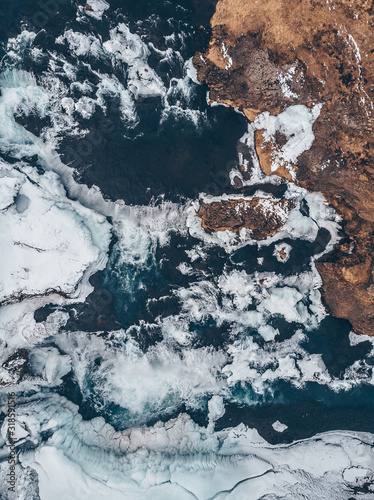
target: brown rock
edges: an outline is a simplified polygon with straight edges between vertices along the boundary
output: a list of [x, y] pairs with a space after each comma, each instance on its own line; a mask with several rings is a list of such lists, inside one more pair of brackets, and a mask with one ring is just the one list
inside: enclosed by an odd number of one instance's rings
[[237, 232], [244, 227], [252, 230], [252, 237], [257, 240], [261, 240], [271, 236], [281, 228], [286, 222], [289, 212], [295, 207], [295, 203], [291, 200], [284, 199], [277, 201], [258, 197], [250, 200], [241, 199], [235, 200], [223, 200], [219, 202], [206, 203], [200, 200], [200, 207], [197, 214], [202, 220], [202, 227], [208, 232], [229, 230], [233, 232]]
[[372, 334], [374, 318], [374, 297], [372, 285], [366, 286], [365, 280], [366, 278], [364, 268], [364, 274], [360, 277], [359, 268], [355, 269], [355, 275], [353, 280], [346, 281], [346, 276], [342, 275], [342, 270], [340, 264], [328, 262], [329, 263], [317, 263], [317, 268], [323, 280], [323, 293], [328, 305], [328, 307], [332, 314], [338, 317], [348, 319], [354, 326], [356, 333], [367, 334]]
[[264, 130], [255, 130], [255, 139], [256, 151], [260, 162], [261, 168], [266, 175], [278, 175], [292, 182], [291, 170], [295, 171], [296, 169], [294, 165], [283, 162], [276, 161], [276, 153], [280, 151], [283, 141], [281, 143], [271, 139], [267, 140], [265, 139]]
[[[374, 254], [374, 170], [373, 161], [374, 145], [373, 122], [374, 105], [372, 99], [374, 88], [374, 6], [369, 0], [336, 0], [332, 3], [324, 0], [219, 0], [211, 22], [212, 36], [208, 51], [203, 55], [197, 54], [194, 59], [200, 81], [205, 81], [211, 88], [211, 99], [239, 107], [251, 121], [264, 110], [276, 115], [290, 105], [301, 104], [309, 106], [322, 102], [322, 111], [313, 128], [315, 140], [311, 148], [300, 155], [294, 165], [297, 173], [297, 183], [311, 191], [320, 191], [344, 219], [342, 237], [343, 242], [330, 257], [318, 265], [324, 284], [324, 298], [334, 315], [349, 319], [357, 332], [374, 335], [374, 315], [372, 262]], [[274, 154], [282, 147], [282, 137], [277, 137], [273, 142], [265, 141], [263, 133], [256, 131], [256, 150], [265, 174], [274, 173], [290, 180], [289, 168], [282, 166], [272, 172]]]
[[280, 259], [284, 261], [287, 257], [287, 253], [286, 253], [284, 248], [281, 248], [279, 251], [279, 255]]

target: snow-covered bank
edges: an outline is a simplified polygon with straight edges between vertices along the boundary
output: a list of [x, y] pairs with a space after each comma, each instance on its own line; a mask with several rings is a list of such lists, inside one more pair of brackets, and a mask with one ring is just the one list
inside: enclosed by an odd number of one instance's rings
[[[23, 403], [19, 402], [17, 416], [20, 452], [17, 473], [21, 486], [17, 498], [24, 500], [31, 498], [30, 493], [37, 488], [41, 500], [101, 500], [105, 498], [120, 500], [138, 499], [142, 500], [161, 499], [206, 500], [210, 499], [255, 500], [262, 498], [320, 500], [327, 497], [338, 500], [347, 500], [351, 497], [369, 499], [374, 496], [372, 471], [374, 466], [373, 435], [349, 432], [330, 432], [288, 445], [271, 446], [253, 430], [243, 425], [215, 433], [211, 427], [201, 428], [183, 413], [176, 419], [147, 428], [136, 428], [117, 432], [101, 418], [83, 421], [75, 405], [55, 394]], [[220, 414], [218, 401], [214, 400], [210, 406], [213, 421]], [[2, 428], [0, 441], [4, 451], [6, 422]], [[1, 473], [4, 477], [8, 466], [2, 462]], [[22, 449], [22, 443], [29, 443], [33, 449]], [[32, 471], [37, 475], [38, 487], [33, 479]], [[44, 435], [51, 435], [46, 441]]]
[[0, 214], [0, 272], [2, 280], [0, 294], [0, 301], [4, 303], [16, 302], [24, 298], [56, 293], [77, 298], [87, 296], [88, 277], [105, 266], [111, 235], [110, 225], [103, 216], [82, 206], [79, 202], [68, 199], [62, 184], [57, 175], [51, 171], [41, 175], [33, 168], [21, 163], [16, 168], [4, 163], [0, 167], [0, 183], [3, 196], [4, 206]]

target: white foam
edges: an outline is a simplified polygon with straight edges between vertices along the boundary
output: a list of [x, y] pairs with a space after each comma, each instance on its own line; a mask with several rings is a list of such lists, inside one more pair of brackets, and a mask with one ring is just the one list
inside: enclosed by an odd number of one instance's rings
[[61, 355], [56, 348], [48, 347], [41, 347], [39, 348], [33, 349], [29, 360], [30, 366], [34, 374], [41, 376], [48, 384], [54, 386], [59, 384], [62, 382], [61, 378], [71, 371], [71, 360], [69, 356]]
[[13, 38], [9, 38], [7, 42], [6, 53], [6, 58], [11, 60], [15, 62], [23, 62], [25, 52], [32, 49], [32, 45], [36, 36], [36, 33], [24, 29], [17, 37]]
[[138, 35], [130, 33], [129, 27], [122, 23], [110, 31], [110, 40], [103, 43], [103, 47], [107, 53], [114, 57], [116, 61], [120, 61], [126, 63], [129, 67], [128, 71], [129, 81], [128, 87], [135, 97], [142, 96], [146, 97], [163, 95], [165, 91], [163, 83], [152, 68], [147, 64], [147, 60], [150, 54], [148, 47], [142, 41]]
[[98, 58], [103, 57], [103, 48], [98, 38], [93, 35], [88, 35], [80, 32], [76, 32], [71, 29], [69, 29], [62, 35], [55, 40], [55, 44], [67, 44], [71, 52], [77, 56], [87, 56], [89, 55]]
[[184, 275], [188, 275], [193, 274], [193, 268], [186, 263], [184, 262], [182, 263], [181, 263], [175, 268], [177, 269]]
[[163, 103], [164, 104], [164, 108], [161, 119], [161, 124], [171, 116], [175, 119], [182, 119], [191, 121], [198, 128], [203, 122], [207, 123], [207, 112], [196, 109], [192, 106], [193, 96], [194, 98], [196, 84], [194, 81], [194, 76], [191, 69], [191, 65], [188, 60], [184, 65], [183, 70], [184, 76], [181, 78], [172, 78], [170, 82], [169, 87], [165, 95]]
[[86, 96], [84, 96], [78, 100], [79, 101], [74, 104], [75, 109], [82, 117], [86, 119], [90, 118], [93, 114], [95, 110], [95, 100]]
[[[43, 132], [44, 140], [56, 146], [63, 134], [85, 135], [87, 131], [80, 129], [75, 117], [76, 112], [86, 119], [92, 116], [96, 106], [100, 106], [106, 113], [106, 97], [119, 96], [122, 117], [127, 127], [135, 127], [139, 121], [136, 110], [136, 102], [138, 98], [161, 97], [163, 109], [161, 123], [171, 117], [191, 121], [197, 127], [207, 119], [206, 112], [194, 108], [193, 100], [195, 84], [194, 70], [191, 60], [184, 62], [179, 52], [170, 48], [165, 51], [160, 51], [151, 44], [147, 45], [139, 36], [131, 32], [123, 22], [110, 30], [110, 39], [104, 42], [98, 36], [68, 29], [55, 40], [58, 45], [67, 45], [71, 54], [76, 58], [76, 64], [69, 63], [63, 54], [53, 51], [48, 51], [49, 69], [38, 76], [38, 83], [43, 88], [38, 88], [34, 80], [33, 85], [43, 97], [44, 111], [51, 119], [53, 127], [47, 127]], [[149, 47], [161, 55], [167, 62], [176, 61], [183, 67], [183, 77], [171, 79], [168, 90], [161, 79], [148, 63], [150, 52]], [[26, 50], [37, 50], [32, 47], [35, 34], [26, 32], [8, 42], [8, 52], [9, 68], [22, 61]], [[92, 94], [94, 87], [88, 89], [77, 80], [77, 68], [81, 60], [98, 80], [96, 94], [96, 99]], [[105, 74], [90, 67], [90, 58], [104, 62], [106, 66], [111, 65], [113, 70]], [[78, 88], [82, 91], [91, 93], [78, 99], [74, 90]], [[93, 15], [102, 10], [86, 11], [80, 6], [79, 11], [88, 15]], [[39, 58], [48, 54], [38, 49], [35, 58]], [[70, 87], [64, 84], [62, 77], [67, 77], [72, 83]], [[120, 66], [123, 78], [117, 73]]]
[[[123, 332], [116, 332], [114, 337], [121, 347], [120, 349], [112, 349], [103, 341], [96, 337], [91, 337], [86, 334], [60, 334], [56, 340], [57, 344], [72, 360], [73, 368], [84, 397], [89, 396], [91, 389], [86, 380], [91, 379], [95, 384], [95, 393], [104, 405], [115, 403], [129, 412], [128, 421], [143, 422], [157, 414], [162, 414], [184, 403], [190, 408], [199, 408], [206, 394], [220, 392], [222, 384], [217, 375], [225, 362], [226, 358], [223, 352], [216, 352], [210, 348], [192, 349], [183, 347], [180, 351], [170, 348], [165, 341], [152, 347], [145, 353], [141, 350], [138, 344]], [[101, 358], [101, 364], [92, 372], [93, 360]]]

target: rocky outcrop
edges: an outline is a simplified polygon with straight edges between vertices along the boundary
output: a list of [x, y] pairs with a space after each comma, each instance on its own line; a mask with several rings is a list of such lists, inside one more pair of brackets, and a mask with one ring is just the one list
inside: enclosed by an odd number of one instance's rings
[[200, 207], [197, 214], [202, 220], [202, 227], [208, 232], [222, 231], [229, 230], [237, 232], [244, 228], [250, 229], [252, 238], [258, 240], [262, 240], [271, 236], [280, 229], [285, 223], [288, 217], [289, 212], [295, 207], [295, 203], [291, 200], [284, 199], [276, 201], [266, 198], [255, 197], [250, 200], [242, 199], [216, 201], [209, 203], [200, 200]]
[[1, 370], [0, 377], [0, 386], [9, 386], [18, 384], [22, 377], [24, 372], [25, 366], [29, 358], [28, 353], [25, 349], [19, 349], [12, 354], [2, 365], [3, 370]]
[[321, 111], [313, 126], [314, 141], [309, 150], [303, 152], [292, 166], [295, 176], [291, 175], [289, 165], [279, 165], [274, 169], [273, 159], [282, 147], [282, 136], [267, 140], [262, 130], [256, 130], [256, 149], [263, 171], [268, 175], [275, 174], [295, 182], [311, 191], [320, 191], [344, 219], [341, 244], [335, 252], [316, 265], [324, 281], [323, 295], [332, 314], [350, 320], [356, 332], [374, 335], [374, 282], [372, 268], [374, 252], [374, 169], [372, 160], [374, 149], [373, 120], [374, 105], [372, 101], [374, 89], [374, 6], [367, 0], [348, 1], [288, 0], [219, 0], [211, 22], [212, 36], [207, 53], [195, 55], [194, 63], [198, 70], [198, 78], [210, 85], [210, 99], [240, 108], [251, 121], [262, 112], [268, 111], [274, 116], [295, 103], [311, 107], [322, 103]]
[[273, 174], [278, 175], [292, 182], [292, 176], [291, 171], [295, 171], [296, 167], [292, 165], [287, 166], [286, 162], [281, 162], [280, 164], [276, 164], [276, 155], [280, 150], [283, 141], [274, 139], [267, 140], [265, 136], [265, 130], [260, 129], [255, 131], [255, 140], [256, 152], [259, 158], [261, 167], [263, 171], [266, 175], [271, 175]]

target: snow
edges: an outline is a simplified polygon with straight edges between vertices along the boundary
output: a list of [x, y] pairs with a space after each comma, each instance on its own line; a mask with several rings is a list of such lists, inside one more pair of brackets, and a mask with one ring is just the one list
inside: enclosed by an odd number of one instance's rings
[[[224, 366], [223, 371], [227, 376], [227, 382], [230, 387], [234, 387], [236, 383], [248, 383], [258, 396], [267, 393], [270, 384], [276, 380], [283, 380], [288, 381], [297, 387], [302, 387], [307, 381], [313, 381], [322, 384], [329, 384], [331, 379], [320, 356], [308, 354], [300, 345], [305, 338], [301, 331], [297, 331], [291, 338], [281, 343], [267, 342], [262, 349], [251, 338], [235, 341], [228, 347], [228, 353], [233, 360]], [[256, 397], [252, 404], [256, 403]]]
[[366, 483], [372, 483], [374, 478], [373, 475], [373, 471], [369, 469], [358, 466], [354, 466], [348, 468], [343, 471], [343, 479], [348, 483], [356, 487], [362, 487]]
[[185, 67], [186, 76], [192, 80], [192, 82], [198, 85], [200, 85], [200, 83], [197, 78], [197, 71], [193, 64], [193, 59], [191, 56], [191, 58], [187, 60], [184, 67]]
[[[276, 145], [275, 136], [276, 132], [279, 132], [285, 136], [287, 140], [286, 144], [274, 151], [271, 168], [273, 173], [281, 166], [285, 167], [290, 173], [293, 181], [296, 181], [296, 173], [293, 167], [297, 162], [298, 157], [312, 146], [315, 137], [313, 131], [313, 124], [319, 116], [322, 108], [322, 104], [317, 104], [312, 108], [302, 105], [295, 105], [287, 107], [283, 112], [277, 115], [272, 115], [268, 112], [264, 112], [257, 116], [254, 121], [248, 124], [248, 130], [239, 141], [248, 148], [248, 153], [251, 158], [252, 171], [250, 173], [250, 179], [244, 181], [244, 185], [249, 185], [265, 183], [269, 183], [277, 184], [282, 180], [278, 177], [268, 176], [263, 173], [256, 153], [255, 142], [255, 130], [264, 130], [264, 140], [273, 142]], [[246, 170], [248, 167], [248, 160], [244, 159], [243, 154], [239, 152], [239, 162]], [[281, 86], [288, 97], [293, 97], [286, 88], [286, 82]]]
[[289, 84], [292, 83], [296, 71], [296, 67], [291, 67], [289, 70], [283, 73], [279, 73], [278, 77], [284, 97], [289, 98], [298, 98], [299, 96], [294, 92], [290, 89]]
[[[52, 394], [43, 396], [37, 401], [18, 402], [18, 420], [23, 427], [27, 424], [28, 432], [23, 438], [37, 446], [34, 449], [20, 451], [19, 477], [28, 485], [26, 473], [29, 467], [38, 475], [40, 500], [74, 500], [111, 498], [120, 500], [131, 498], [142, 500], [155, 499], [163, 500], [176, 498], [206, 500], [213, 498], [238, 500], [242, 498], [258, 500], [266, 495], [270, 498], [285, 499], [289, 498], [318, 500], [327, 497], [338, 500], [347, 499], [353, 495], [353, 487], [371, 479], [374, 456], [372, 446], [374, 437], [370, 434], [338, 431], [328, 432], [287, 445], [270, 445], [254, 430], [242, 425], [215, 433], [212, 427], [200, 427], [185, 415], [153, 426], [116, 431], [101, 418], [83, 421], [74, 405], [61, 396]], [[47, 431], [51, 434], [47, 442], [42, 441], [41, 434]], [[369, 492], [361, 498], [372, 498]]]
[[262, 336], [265, 341], [271, 341], [275, 339], [276, 335], [280, 334], [278, 329], [274, 329], [271, 325], [265, 324], [267, 325], [261, 325], [258, 329], [258, 333]]
[[[24, 296], [33, 296], [54, 293], [68, 294], [75, 297], [78, 293], [77, 287], [84, 275], [104, 266], [106, 261], [106, 254], [110, 240], [110, 226], [102, 216], [82, 207], [79, 203], [69, 200], [61, 183], [55, 173], [51, 172], [40, 175], [28, 166], [21, 166], [16, 171], [4, 163], [1, 167], [3, 188], [8, 184], [8, 191], [5, 195], [5, 199], [15, 201], [15, 196], [21, 196], [28, 200], [28, 204], [23, 203], [21, 211], [14, 202], [0, 213], [0, 271], [2, 278], [0, 289], [0, 301], [5, 302], [14, 301]], [[96, 236], [93, 242], [93, 232]]]
[[265, 130], [264, 138], [268, 141], [275, 141], [275, 135], [277, 131], [286, 136], [287, 141], [280, 151], [276, 151], [273, 158], [272, 171], [276, 171], [279, 167], [283, 165], [290, 170], [292, 177], [295, 178], [295, 174], [291, 166], [297, 162], [297, 158], [305, 151], [310, 149], [315, 137], [312, 128], [315, 121], [318, 117], [322, 108], [322, 104], [317, 104], [311, 109], [303, 105], [298, 105], [287, 107], [280, 115], [272, 116], [269, 112], [265, 112], [256, 117], [252, 126], [255, 130]]
[[19, 179], [12, 177], [3, 176], [4, 172], [0, 171], [0, 211], [6, 209], [13, 204], [17, 195], [19, 191], [20, 187]]
[[[361, 54], [358, 45], [356, 41], [352, 35], [347, 33], [348, 45], [353, 47], [356, 61], [357, 62], [359, 77], [358, 76], [359, 85], [359, 89], [363, 95], [359, 101], [363, 106], [366, 114], [369, 120], [374, 110], [374, 104], [372, 100], [366, 91], [363, 84], [362, 68], [361, 59]], [[370, 107], [366, 106], [366, 101], [368, 101]], [[346, 30], [344, 26], [345, 32]]]
[[223, 58], [224, 59], [226, 64], [225, 67], [226, 70], [230, 69], [232, 67], [233, 61], [231, 57], [229, 56], [228, 49], [225, 43], [223, 41], [222, 43], [221, 50]]

